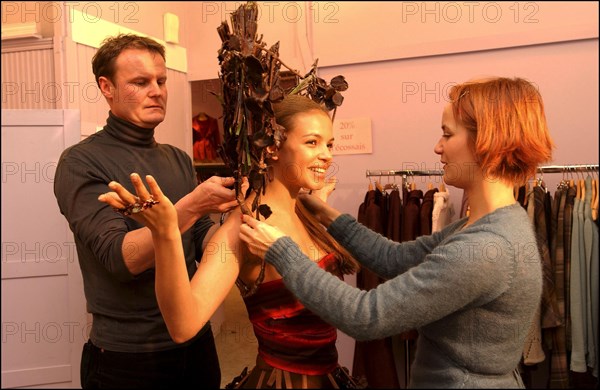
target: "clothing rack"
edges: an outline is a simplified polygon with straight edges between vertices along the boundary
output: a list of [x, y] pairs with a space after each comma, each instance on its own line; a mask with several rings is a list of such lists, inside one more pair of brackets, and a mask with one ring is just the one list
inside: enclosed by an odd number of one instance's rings
[[[405, 182], [408, 177], [419, 176], [444, 176], [444, 170], [412, 170], [366, 170], [366, 177], [379, 176], [377, 177], [390, 176], [402, 176], [402, 185], [404, 186]], [[541, 174], [548, 173], [565, 173], [588, 172], [596, 172], [600, 169], [598, 164], [577, 164], [575, 165], [555, 165], [538, 167], [537, 172]]]
[[599, 165], [580, 164], [578, 165], [561, 165], [543, 166], [538, 168], [537, 173], [558, 173], [581, 172], [593, 172], [599, 170]]
[[[366, 177], [402, 176], [402, 186], [404, 187], [407, 178], [417, 176], [444, 176], [444, 170], [409, 170], [366, 170]], [[564, 173], [589, 172], [599, 172], [599, 164], [577, 164], [575, 165], [558, 165], [542, 166], [537, 168], [537, 173], [541, 174], [548, 173]], [[408, 385], [410, 377], [410, 357], [408, 341], [405, 341], [405, 360], [405, 367], [406, 381], [405, 385]]]
[[442, 176], [445, 172], [442, 170], [366, 170], [366, 177], [375, 176]]
[[[377, 176], [442, 176], [445, 172], [442, 170], [412, 170], [366, 170], [366, 177]], [[576, 165], [555, 165], [538, 167], [537, 172], [540, 173], [556, 173], [579, 172], [590, 172], [599, 170], [599, 164], [592, 165], [588, 164], [578, 164]]]
[[375, 176], [380, 176], [378, 177], [387, 176], [402, 176], [402, 188], [404, 188], [406, 184], [406, 181], [409, 176], [444, 176], [444, 170], [374, 170], [366, 170], [366, 177]]

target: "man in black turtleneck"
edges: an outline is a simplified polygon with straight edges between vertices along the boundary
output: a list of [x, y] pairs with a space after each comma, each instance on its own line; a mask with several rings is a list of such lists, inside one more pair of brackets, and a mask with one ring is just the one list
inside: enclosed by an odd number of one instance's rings
[[168, 332], [157, 303], [155, 292], [154, 256], [151, 232], [130, 218], [117, 213], [104, 203], [98, 202], [98, 196], [106, 192], [110, 181], [118, 181], [134, 192], [129, 177], [133, 171], [143, 177], [149, 174], [154, 176], [177, 209], [188, 271], [191, 279], [196, 269], [195, 259], [201, 259], [203, 239], [213, 223], [207, 215], [212, 212], [225, 212], [237, 205], [234, 191], [225, 187], [233, 185], [233, 178], [211, 178], [198, 185], [191, 158], [183, 151], [171, 145], [156, 143], [153, 129], [164, 120], [167, 100], [165, 50], [162, 45], [151, 39], [130, 34], [122, 35], [105, 40], [92, 60], [93, 71], [98, 85], [110, 108], [106, 126], [100, 131], [64, 151], [59, 161], [55, 177], [54, 190], [62, 214], [66, 217], [73, 232], [82, 273], [88, 311], [94, 315], [89, 342], [84, 346], [81, 365], [81, 383], [83, 388], [199, 387], [218, 388], [220, 384], [220, 369], [212, 332], [209, 323], [191, 340], [184, 344], [175, 344]]

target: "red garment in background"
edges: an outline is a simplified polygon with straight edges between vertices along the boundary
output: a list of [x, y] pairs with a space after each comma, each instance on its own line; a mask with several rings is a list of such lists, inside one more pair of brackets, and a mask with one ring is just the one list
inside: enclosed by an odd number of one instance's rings
[[192, 121], [193, 133], [193, 152], [194, 160], [200, 161], [213, 160], [217, 159], [218, 157], [217, 149], [220, 143], [220, 137], [217, 119], [211, 117], [203, 113], [199, 113], [198, 115], [194, 116]]

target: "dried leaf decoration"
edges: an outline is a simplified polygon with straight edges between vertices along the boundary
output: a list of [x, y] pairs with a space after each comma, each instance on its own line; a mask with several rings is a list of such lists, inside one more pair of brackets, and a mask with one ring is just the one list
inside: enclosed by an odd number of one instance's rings
[[[256, 2], [246, 2], [230, 15], [231, 29], [225, 20], [217, 29], [222, 45], [218, 53], [222, 91], [220, 99], [223, 107], [224, 137], [219, 153], [228, 168], [234, 173], [237, 199], [243, 213], [250, 215], [255, 211], [257, 219], [259, 214], [266, 218], [271, 214], [270, 207], [260, 204], [260, 197], [264, 192], [267, 181], [266, 172], [267, 146], [280, 143], [283, 133], [275, 122], [272, 104], [281, 101], [286, 93], [304, 95], [323, 105], [335, 115], [335, 110], [344, 102], [341, 93], [349, 87], [343, 76], [338, 76], [331, 80], [330, 84], [317, 76], [317, 60], [309, 72], [303, 76], [283, 63], [279, 57], [279, 41], [267, 49], [267, 44], [257, 37], [258, 26], [257, 21], [259, 12]], [[281, 84], [280, 71], [281, 65], [296, 75], [296, 87], [287, 93]], [[245, 194], [241, 193], [242, 178], [248, 178], [250, 191], [254, 191], [257, 195], [250, 209], [245, 201]]]

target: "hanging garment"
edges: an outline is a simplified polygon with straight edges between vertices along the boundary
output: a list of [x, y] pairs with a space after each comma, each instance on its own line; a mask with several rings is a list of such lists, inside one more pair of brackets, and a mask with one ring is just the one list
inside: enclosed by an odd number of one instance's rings
[[413, 190], [408, 192], [407, 198], [404, 203], [403, 213], [402, 234], [402, 242], [415, 240], [420, 234], [420, 216], [421, 202], [423, 198], [423, 190]]
[[[574, 388], [598, 388], [598, 378], [593, 375], [594, 367], [588, 368], [591, 362], [588, 358], [589, 349], [587, 332], [590, 331], [588, 325], [588, 306], [591, 300], [589, 295], [591, 280], [587, 267], [586, 252], [586, 231], [585, 224], [587, 193], [582, 193], [579, 189], [575, 198], [573, 216], [572, 257], [570, 296], [571, 308], [571, 367], [571, 383]], [[585, 190], [585, 181], [581, 180], [578, 184]], [[593, 276], [598, 278], [597, 274]]]
[[400, 242], [401, 238], [402, 209], [402, 201], [400, 195], [399, 189], [394, 189], [389, 193], [388, 197], [389, 217], [387, 222], [386, 237], [396, 242]]
[[536, 237], [543, 268], [543, 288], [541, 314], [542, 328], [553, 328], [562, 324], [561, 316], [559, 315], [554, 278], [554, 271], [550, 256], [548, 242], [549, 232], [547, 220], [547, 216], [550, 215], [550, 195], [540, 186], [534, 187], [534, 204]]
[[[589, 275], [589, 279], [591, 286], [590, 290], [592, 317], [592, 327], [593, 341], [592, 345], [597, 349], [600, 343], [599, 324], [600, 288], [599, 284], [600, 274], [600, 269], [599, 231], [597, 223], [592, 223], [592, 233], [593, 243], [590, 257], [591, 263]], [[592, 375], [596, 378], [598, 378], [598, 369], [600, 357], [599, 354], [600, 352], [596, 349], [595, 356], [595, 360], [592, 365], [587, 365], [592, 368]]]
[[[596, 349], [598, 340], [597, 331], [598, 305], [598, 271], [597, 267], [598, 261], [597, 247], [598, 243], [598, 235], [594, 234], [592, 214], [591, 209], [592, 187], [592, 178], [588, 175], [585, 181], [585, 195], [583, 203], [583, 222], [584, 259], [581, 263], [582, 268], [582, 275], [586, 280], [586, 290], [581, 292], [585, 295], [585, 305], [584, 310], [586, 310], [585, 317], [586, 321], [584, 324], [586, 339], [586, 360], [587, 366], [595, 370], [597, 378], [597, 351]], [[594, 258], [593, 256], [594, 248], [596, 253]], [[592, 300], [596, 305], [594, 308]], [[594, 315], [596, 319], [594, 322]]]
[[527, 201], [526, 197], [528, 196], [526, 186], [522, 185], [524, 186], [520, 186], [518, 192], [517, 196], [517, 200], [525, 209], [526, 207]]
[[585, 268], [582, 264], [584, 250], [583, 233], [583, 200], [577, 197], [574, 199], [573, 216], [572, 237], [571, 254], [570, 296], [571, 316], [571, 351], [570, 370], [579, 373], [585, 373], [587, 370], [585, 355], [587, 348], [585, 344], [587, 340], [584, 324], [587, 323], [585, 316], [585, 302], [586, 280], [584, 272]]
[[193, 117], [192, 121], [193, 135], [193, 152], [194, 160], [199, 161], [207, 161], [214, 160], [218, 158], [217, 150], [220, 144], [220, 137], [217, 119], [211, 117], [205, 114], [201, 113]]
[[432, 216], [434, 204], [434, 196], [438, 191], [437, 187], [432, 189], [430, 189], [424, 194], [420, 209], [420, 235], [430, 235], [432, 232]]
[[[401, 242], [411, 241], [417, 238], [421, 232], [421, 204], [423, 197], [423, 191], [418, 189], [410, 190], [403, 186], [403, 200]], [[394, 348], [395, 361], [405, 363], [398, 365], [406, 367], [402, 371], [398, 370], [398, 381], [404, 384], [409, 382], [410, 373], [408, 368], [414, 357], [416, 349], [416, 341], [419, 333], [415, 330], [410, 330], [397, 335], [392, 336], [392, 344]], [[430, 226], [431, 222], [426, 223]]]
[[[535, 365], [545, 360], [545, 354], [543, 350], [542, 343], [541, 309], [542, 302], [540, 301], [533, 318], [524, 343], [523, 356], [523, 363], [526, 365]], [[526, 210], [527, 210], [529, 218], [533, 225], [535, 226], [535, 208], [534, 193], [533, 191], [526, 195], [528, 197]], [[527, 382], [528, 377], [523, 377], [524, 381]]]
[[564, 250], [564, 215], [567, 191], [566, 187], [560, 186], [555, 193], [554, 200], [552, 207], [552, 226], [553, 232], [550, 251], [554, 266], [554, 276], [558, 309], [563, 324], [555, 328], [552, 334], [552, 343], [550, 377], [549, 387], [555, 389], [564, 389], [569, 388], [569, 381], [567, 355], [566, 326], [567, 322], [566, 313], [566, 301], [567, 297], [566, 292], [565, 276], [566, 268]]
[[[357, 378], [364, 378], [368, 384], [369, 388], [399, 388], [390, 337], [384, 339], [365, 341], [356, 341], [352, 374]], [[358, 222], [385, 236], [387, 225], [388, 195], [376, 189], [367, 191], [364, 202], [359, 207]], [[384, 280], [369, 270], [363, 267], [357, 274], [356, 282], [359, 289], [369, 290], [379, 285]]]
[[571, 273], [572, 263], [571, 259], [572, 249], [572, 235], [573, 225], [574, 203], [576, 196], [576, 189], [571, 186], [566, 189], [566, 195], [564, 213], [564, 228], [563, 230], [564, 238], [563, 242], [564, 246], [565, 268], [565, 317], [567, 321], [565, 327], [566, 347], [569, 355], [571, 352], [572, 339], [571, 332], [571, 305], [570, 301], [571, 291]]
[[[563, 323], [559, 311], [554, 278], [555, 274], [550, 249], [552, 236], [552, 199], [550, 195], [542, 184], [534, 187], [530, 194], [527, 204], [528, 213], [533, 222], [536, 234], [536, 245], [542, 261], [543, 279], [543, 286], [542, 297], [536, 318], [526, 340], [523, 363], [528, 364], [524, 369], [523, 379], [527, 387], [538, 388], [546, 388], [550, 382], [551, 374], [552, 359], [544, 357], [552, 357], [552, 341], [556, 328]], [[531, 348], [528, 352], [527, 348]]]
[[[377, 233], [384, 234], [384, 228], [382, 222], [382, 203], [384, 199], [380, 191], [378, 190], [370, 190], [366, 193], [364, 201], [359, 207], [358, 222], [368, 227]], [[361, 268], [357, 275], [356, 282], [359, 289], [370, 290], [378, 285], [382, 282], [381, 278], [367, 269]]]
[[444, 191], [440, 191], [434, 194], [434, 206], [432, 212], [432, 232], [441, 231], [444, 227], [450, 223], [454, 215], [454, 208], [450, 200], [450, 194], [448, 190]]

